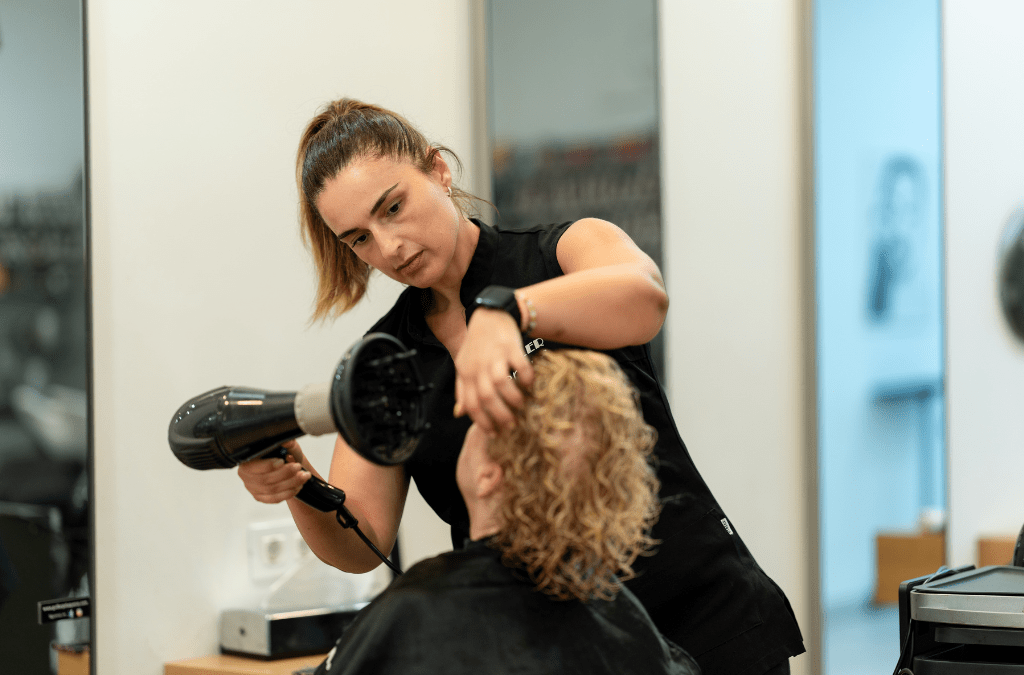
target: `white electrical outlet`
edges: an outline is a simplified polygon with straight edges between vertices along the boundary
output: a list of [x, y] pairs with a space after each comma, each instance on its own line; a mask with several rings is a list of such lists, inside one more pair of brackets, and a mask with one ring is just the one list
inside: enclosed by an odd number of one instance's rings
[[288, 519], [249, 524], [247, 536], [250, 576], [254, 581], [259, 581], [277, 578], [301, 559], [305, 545], [293, 521]]
[[308, 557], [312, 557], [314, 555], [308, 545], [296, 528], [294, 543], [299, 560], [304, 560]]

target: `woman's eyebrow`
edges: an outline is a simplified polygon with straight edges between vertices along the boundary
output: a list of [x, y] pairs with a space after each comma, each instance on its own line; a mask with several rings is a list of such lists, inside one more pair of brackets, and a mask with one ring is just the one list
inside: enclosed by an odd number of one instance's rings
[[398, 182], [383, 192], [382, 194], [373, 206], [370, 211], [370, 216], [377, 211], [377, 210], [386, 199], [390, 192], [394, 190], [398, 186]]
[[[391, 192], [397, 187], [399, 183], [396, 183], [382, 193], [369, 212], [371, 216], [372, 216], [386, 199]], [[361, 228], [351, 228], [337, 235], [338, 240], [343, 240], [351, 234]]]

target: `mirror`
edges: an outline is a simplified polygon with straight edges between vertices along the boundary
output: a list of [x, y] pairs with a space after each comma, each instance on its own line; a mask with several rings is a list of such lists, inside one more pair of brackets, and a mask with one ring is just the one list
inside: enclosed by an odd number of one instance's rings
[[88, 609], [82, 608], [83, 617], [39, 623], [39, 602], [89, 595], [90, 539], [88, 449], [88, 350], [84, 183], [84, 117], [82, 13], [81, 0], [5, 0], [0, 7], [0, 152], [0, 296], [0, 662], [4, 671], [36, 675], [55, 672], [58, 655], [50, 643], [61, 645], [61, 654], [80, 655], [89, 640]]
[[814, 175], [816, 196], [815, 251], [817, 322], [820, 554], [824, 671], [832, 675], [891, 671], [899, 656], [897, 599], [899, 582], [936, 571], [945, 561], [945, 513], [946, 509], [941, 108], [940, 1], [930, 0], [891, 3], [880, 0], [814, 0], [813, 5]]
[[[497, 222], [506, 227], [525, 227], [592, 217], [608, 220], [622, 228], [660, 267], [662, 262], [656, 2], [584, 1], [580, 0], [500, 2], [486, 2], [488, 83], [487, 100], [494, 204], [498, 211]], [[652, 356], [661, 378], [665, 380], [663, 331], [651, 342]], [[592, 38], [599, 34], [605, 42], [600, 49], [594, 49]]]

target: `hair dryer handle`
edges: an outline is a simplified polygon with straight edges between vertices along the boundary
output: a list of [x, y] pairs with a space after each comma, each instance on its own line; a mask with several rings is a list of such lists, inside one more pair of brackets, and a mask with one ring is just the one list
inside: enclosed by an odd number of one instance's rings
[[314, 508], [324, 512], [333, 512], [342, 509], [346, 496], [344, 491], [328, 483], [313, 474], [306, 482], [296, 496], [301, 501]]
[[[342, 510], [346, 496], [344, 491], [328, 483], [315, 475], [311, 475], [296, 496], [299, 500], [316, 509], [325, 512], [330, 512]], [[287, 459], [289, 453], [282, 445], [263, 456], [267, 458], [278, 458]]]

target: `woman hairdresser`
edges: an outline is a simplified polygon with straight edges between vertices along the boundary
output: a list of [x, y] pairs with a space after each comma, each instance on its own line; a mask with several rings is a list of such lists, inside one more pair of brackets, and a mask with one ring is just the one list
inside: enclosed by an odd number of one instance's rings
[[[693, 655], [707, 674], [789, 672], [788, 658], [804, 651], [800, 632], [784, 594], [761, 570], [701, 478], [678, 433], [651, 362], [648, 342], [660, 330], [669, 304], [658, 267], [616, 225], [592, 218], [516, 231], [493, 227], [466, 216], [471, 196], [456, 188], [443, 149], [432, 145], [401, 116], [378, 107], [346, 99], [331, 103], [309, 123], [302, 137], [297, 162], [302, 231], [314, 257], [319, 282], [314, 314], [316, 318], [338, 317], [361, 300], [372, 268], [407, 286], [391, 310], [369, 330], [388, 332], [416, 351], [420, 372], [433, 386], [427, 414], [431, 427], [406, 465], [383, 467], [367, 462], [338, 437], [327, 480], [346, 489], [346, 503], [368, 535], [384, 552], [393, 548], [411, 477], [429, 505], [450, 525], [457, 548], [468, 535], [468, 518], [455, 481], [456, 460], [471, 420], [490, 433], [511, 424], [533, 375], [526, 351], [568, 345], [601, 350], [614, 357], [639, 390], [645, 420], [659, 431], [655, 455], [663, 510], [652, 536], [661, 542], [654, 556], [637, 561], [638, 577], [626, 584], [640, 599], [661, 631]], [[293, 461], [257, 460], [240, 465], [238, 473], [257, 501], [286, 502], [309, 547], [326, 563], [357, 574], [372, 569], [380, 562], [352, 532], [339, 528], [333, 516], [315, 510], [293, 498], [313, 470], [297, 444], [290, 445]]]

